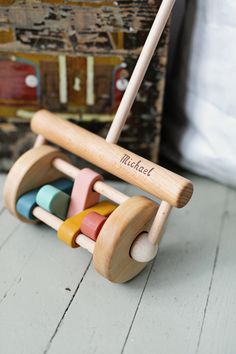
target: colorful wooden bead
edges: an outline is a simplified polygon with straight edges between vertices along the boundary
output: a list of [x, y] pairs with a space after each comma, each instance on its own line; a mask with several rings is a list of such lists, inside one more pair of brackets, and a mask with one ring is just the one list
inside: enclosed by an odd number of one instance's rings
[[79, 247], [77, 243], [76, 242], [76, 238], [80, 232], [81, 230], [81, 225], [84, 217], [90, 213], [95, 212], [103, 216], [108, 216], [116, 209], [117, 205], [114, 204], [107, 201], [104, 201], [98, 204], [97, 204], [92, 207], [85, 210], [78, 214], [73, 216], [74, 217], [69, 218], [62, 224], [58, 230], [57, 234], [59, 239], [66, 243], [69, 246], [73, 248]]
[[63, 220], [66, 218], [70, 200], [70, 196], [51, 185], [46, 185], [42, 187], [41, 187], [38, 192], [36, 198], [36, 202], [40, 207], [58, 217]]
[[[21, 196], [17, 201], [16, 206], [17, 213], [18, 213], [25, 218], [29, 220], [34, 220], [36, 219], [32, 213], [34, 208], [37, 206], [36, 199], [37, 194], [39, 190], [39, 188], [30, 191]], [[64, 178], [53, 182], [50, 184], [53, 186], [68, 194], [70, 194], [72, 190], [73, 185], [72, 181]]]
[[100, 197], [99, 193], [95, 192], [93, 189], [93, 185], [98, 181], [103, 181], [103, 177], [99, 174], [92, 170], [88, 168], [83, 168], [78, 174], [74, 182], [74, 183], [71, 195], [71, 199], [68, 212], [67, 217], [71, 217], [81, 212], [86, 209], [91, 207], [99, 202], [99, 197]]
[[107, 217], [101, 215], [95, 212], [91, 212], [85, 216], [82, 221], [81, 228], [81, 232], [87, 236], [95, 241], [96, 241], [97, 237], [98, 237], [99, 233], [102, 228], [104, 224], [107, 219]]
[[62, 191], [69, 195], [71, 195], [72, 190], [73, 186], [73, 181], [65, 178], [62, 178], [52, 183], [49, 184], [52, 185]]
[[20, 215], [29, 220], [34, 220], [36, 219], [33, 215], [32, 213], [34, 208], [37, 206], [36, 200], [37, 192], [38, 194], [38, 189], [35, 189], [21, 196], [17, 201], [16, 206], [16, 210]]

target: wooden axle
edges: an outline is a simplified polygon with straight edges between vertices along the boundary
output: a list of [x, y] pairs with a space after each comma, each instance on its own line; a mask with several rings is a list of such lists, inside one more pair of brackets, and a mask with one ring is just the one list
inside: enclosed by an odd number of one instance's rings
[[[118, 204], [120, 204], [127, 200], [129, 197], [123, 193], [119, 191], [107, 184], [101, 181], [97, 181], [94, 185], [93, 187], [94, 191], [95, 191], [113, 201], [117, 203]], [[80, 170], [80, 169], [72, 165], [63, 159], [57, 158], [53, 160], [52, 164], [54, 168], [66, 175], [72, 179], [75, 179], [78, 174]]]
[[[150, 257], [150, 251], [148, 245], [144, 242], [142, 237], [138, 237], [134, 242], [132, 247], [130, 251], [130, 254], [133, 260], [144, 263], [149, 261], [155, 257], [158, 247], [154, 251], [152, 257]], [[57, 231], [59, 230], [63, 223], [61, 219], [38, 206], [33, 209], [33, 214], [36, 218], [52, 228]], [[79, 246], [87, 250], [93, 255], [96, 243], [96, 242], [91, 239], [85, 235], [80, 232], [76, 238], [75, 243]]]
[[171, 211], [172, 207], [171, 205], [164, 201], [162, 201], [160, 205], [157, 213], [153, 222], [150, 230], [148, 236], [149, 242], [153, 245], [159, 245], [161, 241], [163, 235], [164, 227], [167, 221], [169, 215]]
[[[63, 221], [59, 218], [45, 210], [40, 207], [35, 207], [33, 211], [33, 215], [39, 220], [43, 222], [52, 228], [57, 231], [63, 223]], [[82, 233], [80, 233], [77, 237], [75, 241], [77, 244], [83, 248], [87, 249], [89, 252], [93, 254], [95, 245], [95, 242]]]
[[34, 146], [32, 147], [36, 148], [38, 147], [46, 144], [46, 140], [42, 135], [38, 135], [34, 143]]
[[46, 139], [81, 157], [129, 183], [134, 185], [152, 194], [158, 198], [167, 202], [171, 205], [180, 208], [186, 205], [192, 195], [193, 189], [192, 182], [125, 149], [114, 144], [109, 144], [102, 138], [86, 130], [67, 121], [62, 120], [53, 114], [42, 109], [34, 115], [31, 124], [32, 129], [35, 133], [43, 135]]

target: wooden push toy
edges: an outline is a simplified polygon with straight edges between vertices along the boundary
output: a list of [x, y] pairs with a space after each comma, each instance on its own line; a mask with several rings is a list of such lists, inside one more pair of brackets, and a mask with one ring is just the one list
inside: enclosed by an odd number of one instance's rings
[[[9, 173], [4, 190], [4, 196], [5, 204], [11, 213], [24, 222], [36, 222], [40, 220], [56, 230], [59, 239], [71, 247], [83, 247], [93, 254], [93, 262], [97, 271], [111, 281], [121, 283], [133, 278], [155, 257], [162, 237], [164, 226], [172, 207], [180, 208], [186, 206], [192, 195], [193, 187], [190, 181], [155, 164], [127, 150], [116, 145], [130, 110], [146, 71], [174, 4], [174, 0], [163, 0], [115, 117], [108, 134], [106, 140], [87, 131], [44, 110], [39, 111], [34, 115], [31, 125], [33, 131], [38, 135], [34, 147], [19, 158]], [[101, 175], [88, 168], [80, 169], [72, 165], [66, 155], [54, 147], [47, 145], [47, 141], [54, 143], [129, 183], [134, 185], [162, 200], [160, 205], [143, 196], [137, 196], [129, 197], [105, 183]], [[100, 202], [100, 195], [106, 196], [107, 200]]]

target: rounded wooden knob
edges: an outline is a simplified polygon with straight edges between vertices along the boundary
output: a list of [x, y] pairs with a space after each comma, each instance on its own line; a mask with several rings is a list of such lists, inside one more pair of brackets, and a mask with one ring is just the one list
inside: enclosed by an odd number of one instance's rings
[[148, 237], [148, 233], [141, 233], [135, 240], [131, 248], [131, 249], [130, 253], [132, 258], [138, 262], [146, 263], [147, 262], [151, 261], [156, 255], [158, 251], [158, 245], [154, 245], [149, 241]]

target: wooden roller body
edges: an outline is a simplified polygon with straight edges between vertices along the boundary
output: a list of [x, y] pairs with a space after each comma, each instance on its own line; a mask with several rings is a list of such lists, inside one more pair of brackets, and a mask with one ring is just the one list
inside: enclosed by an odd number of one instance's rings
[[131, 184], [136, 186], [162, 200], [164, 200], [173, 206], [180, 208], [186, 205], [192, 196], [193, 188], [191, 181], [184, 178], [133, 153], [117, 145], [108, 143], [102, 138], [82, 128], [62, 119], [47, 111], [41, 110], [35, 114], [32, 120], [31, 125], [32, 130], [37, 134], [41, 134], [48, 140], [79, 156], [93, 164]]

